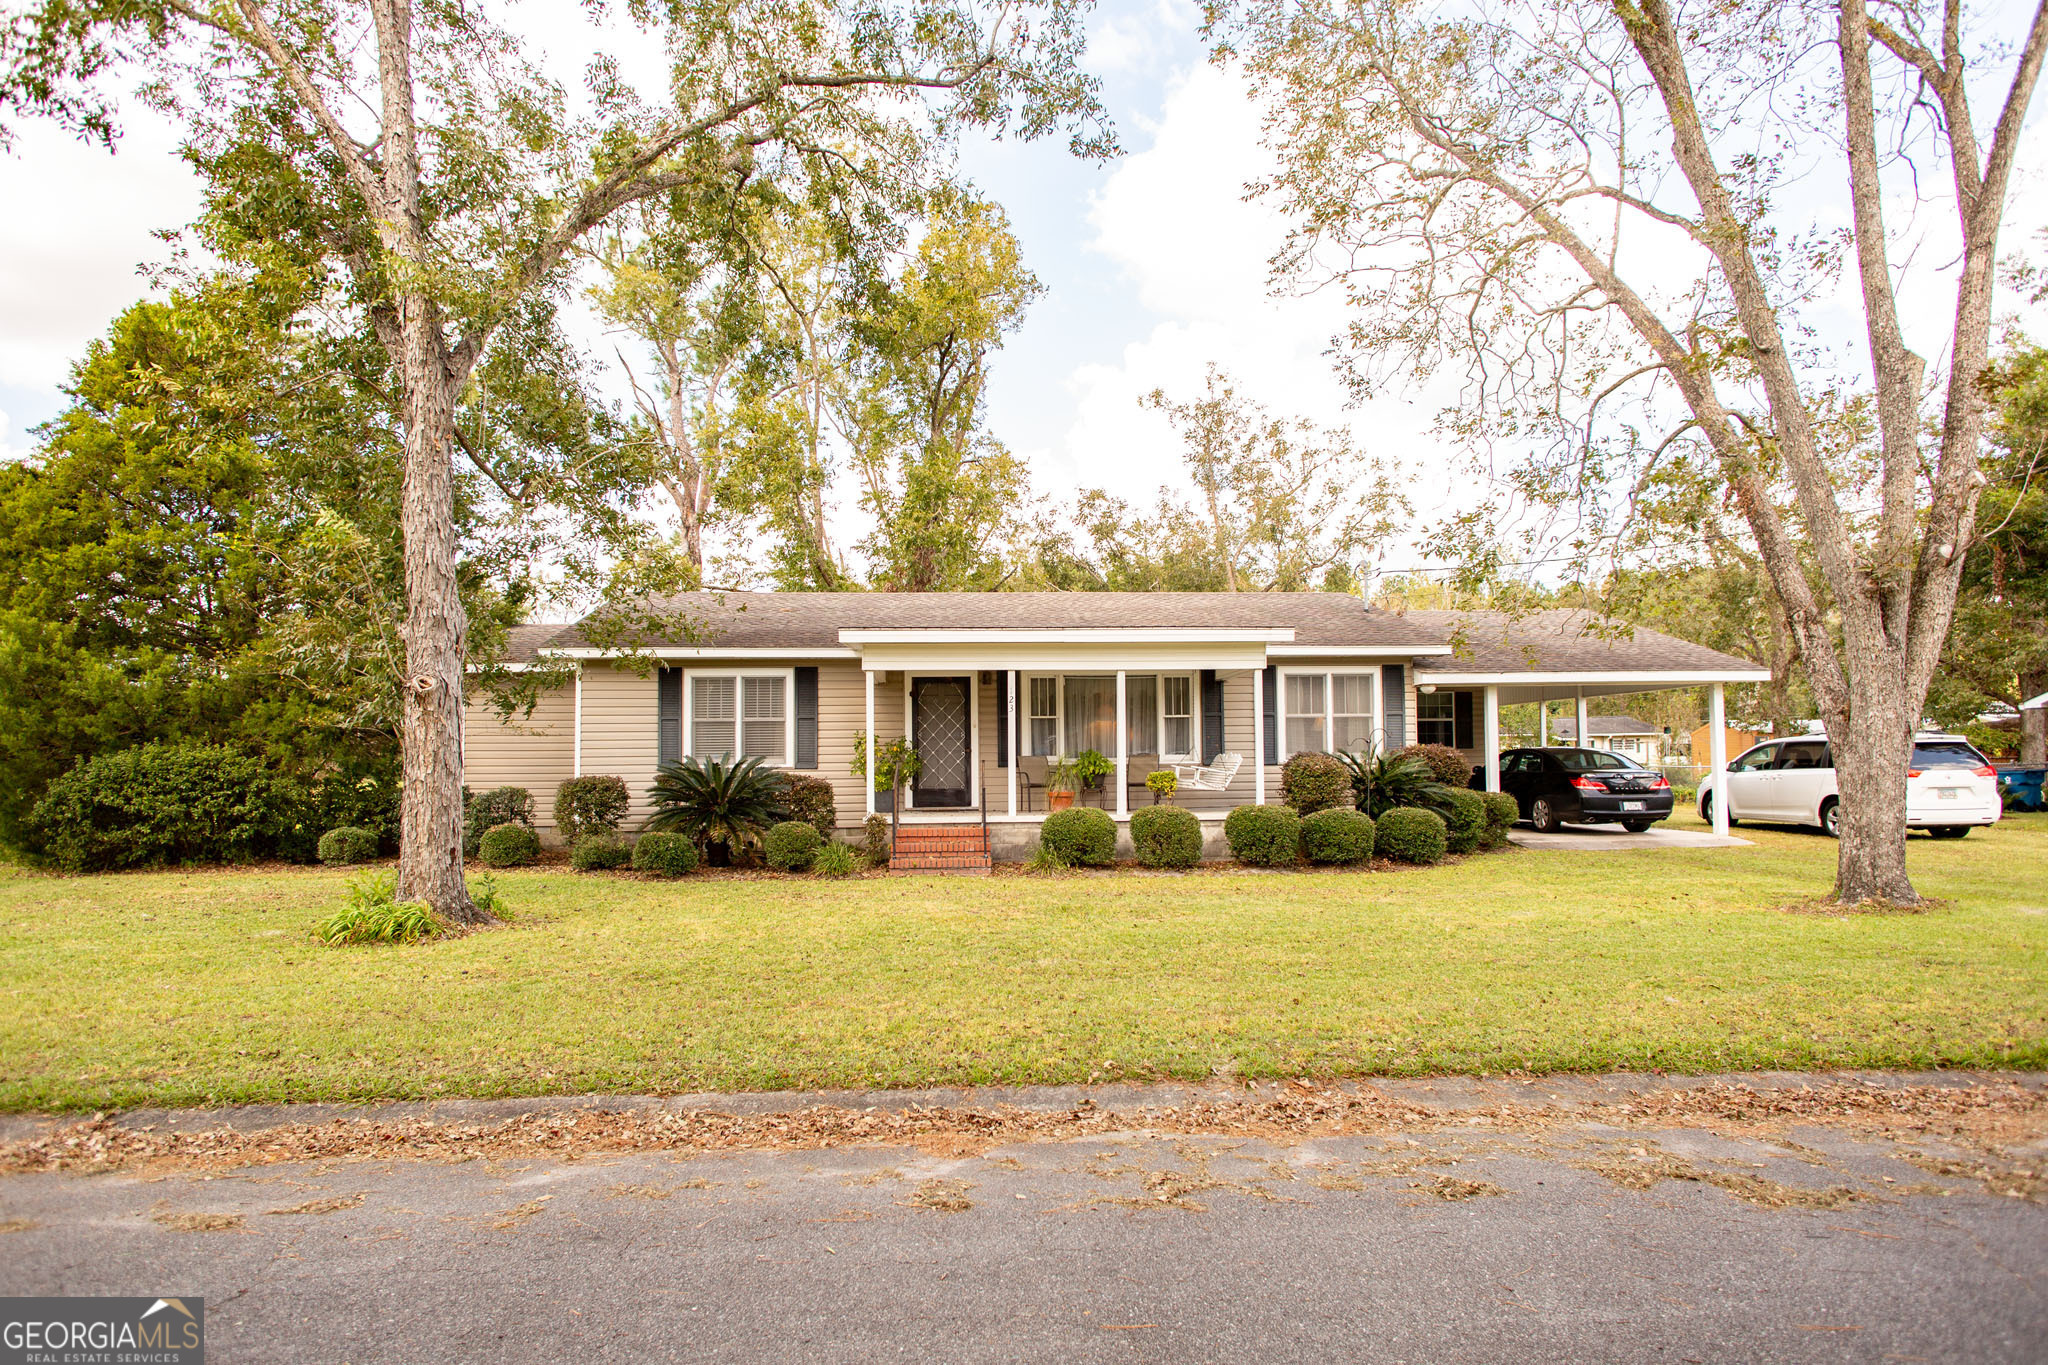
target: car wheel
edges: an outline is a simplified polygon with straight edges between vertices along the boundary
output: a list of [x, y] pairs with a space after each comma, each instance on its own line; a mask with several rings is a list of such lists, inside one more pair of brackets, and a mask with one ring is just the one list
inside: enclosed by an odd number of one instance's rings
[[1631, 833], [1641, 833], [1650, 829], [1653, 822], [1649, 821], [1632, 820], [1623, 822], [1624, 828]]
[[[1713, 822], [1713, 810], [1714, 798], [1712, 793], [1709, 793], [1701, 799], [1700, 811], [1702, 820], [1711, 826]], [[1728, 819], [1727, 823], [1730, 828], [1737, 826], [1740, 822], [1731, 815]]]
[[1537, 831], [1545, 833], [1554, 833], [1560, 828], [1562, 823], [1548, 798], [1538, 796], [1532, 804], [1531, 823]]
[[1823, 831], [1830, 837], [1840, 839], [1840, 808], [1839, 801], [1831, 799], [1823, 805], [1820, 814]]
[[1944, 827], [1931, 827], [1928, 832], [1935, 838], [1950, 839], [1958, 839], [1968, 836], [1969, 826], [1948, 826]]

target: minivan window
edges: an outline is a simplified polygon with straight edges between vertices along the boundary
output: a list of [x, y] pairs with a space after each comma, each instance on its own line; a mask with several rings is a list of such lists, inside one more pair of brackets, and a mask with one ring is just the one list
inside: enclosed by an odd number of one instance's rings
[[1746, 753], [1730, 765], [1730, 770], [1738, 772], [1753, 772], [1771, 768], [1778, 751], [1778, 746], [1761, 746]]
[[1823, 742], [1814, 741], [1789, 743], [1782, 746], [1777, 766], [1780, 770], [1825, 768], [1830, 766]]
[[1916, 769], [1973, 769], [1985, 765], [1987, 760], [1969, 744], [1958, 741], [1942, 742], [1921, 742], [1914, 745], [1911, 766]]

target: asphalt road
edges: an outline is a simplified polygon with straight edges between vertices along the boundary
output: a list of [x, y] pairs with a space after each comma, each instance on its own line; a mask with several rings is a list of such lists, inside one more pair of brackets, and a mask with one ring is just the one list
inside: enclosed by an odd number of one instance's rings
[[952, 1158], [905, 1146], [459, 1162], [333, 1160], [196, 1174], [29, 1174], [0, 1179], [0, 1293], [204, 1295], [212, 1361], [844, 1360], [1903, 1361], [2037, 1362], [2048, 1357], [2048, 1206], [1965, 1174], [1941, 1173], [1942, 1144], [1800, 1127], [1736, 1138], [1697, 1128], [1625, 1129], [1567, 1120], [1518, 1132], [1472, 1127], [1291, 1140], [1232, 1135], [1169, 1138], [1137, 1132], [1009, 1145]]

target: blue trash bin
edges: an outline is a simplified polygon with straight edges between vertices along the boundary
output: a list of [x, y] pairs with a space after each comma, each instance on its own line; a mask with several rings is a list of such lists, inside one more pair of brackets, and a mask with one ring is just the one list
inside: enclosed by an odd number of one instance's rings
[[2048, 796], [2044, 796], [2044, 778], [2048, 778], [2048, 765], [2014, 765], [1996, 765], [1999, 786], [2009, 809], [2024, 811], [2041, 811], [2048, 808]]

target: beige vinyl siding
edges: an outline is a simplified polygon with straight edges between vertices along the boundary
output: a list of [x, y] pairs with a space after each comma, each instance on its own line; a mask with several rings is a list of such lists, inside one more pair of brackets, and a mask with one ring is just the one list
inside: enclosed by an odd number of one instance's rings
[[530, 715], [516, 713], [509, 721], [489, 702], [474, 698], [465, 703], [463, 783], [473, 792], [511, 785], [527, 789], [533, 797], [535, 825], [546, 837], [554, 834], [553, 805], [557, 785], [574, 774], [574, 684], [542, 691]]
[[[817, 664], [819, 676], [818, 719], [818, 766], [814, 773], [834, 785], [837, 823], [843, 827], [858, 827], [865, 818], [866, 804], [862, 780], [851, 772], [855, 736], [866, 728], [864, 673], [856, 660], [822, 660]], [[892, 674], [893, 687], [878, 674], [876, 703], [878, 728], [886, 738], [901, 733], [901, 674]]]
[[625, 828], [633, 832], [650, 811], [646, 793], [655, 776], [658, 762], [658, 701], [656, 675], [650, 668], [644, 675], [629, 668], [599, 662], [585, 664], [582, 676], [582, 774], [588, 776], [618, 776], [625, 782], [631, 802]]

